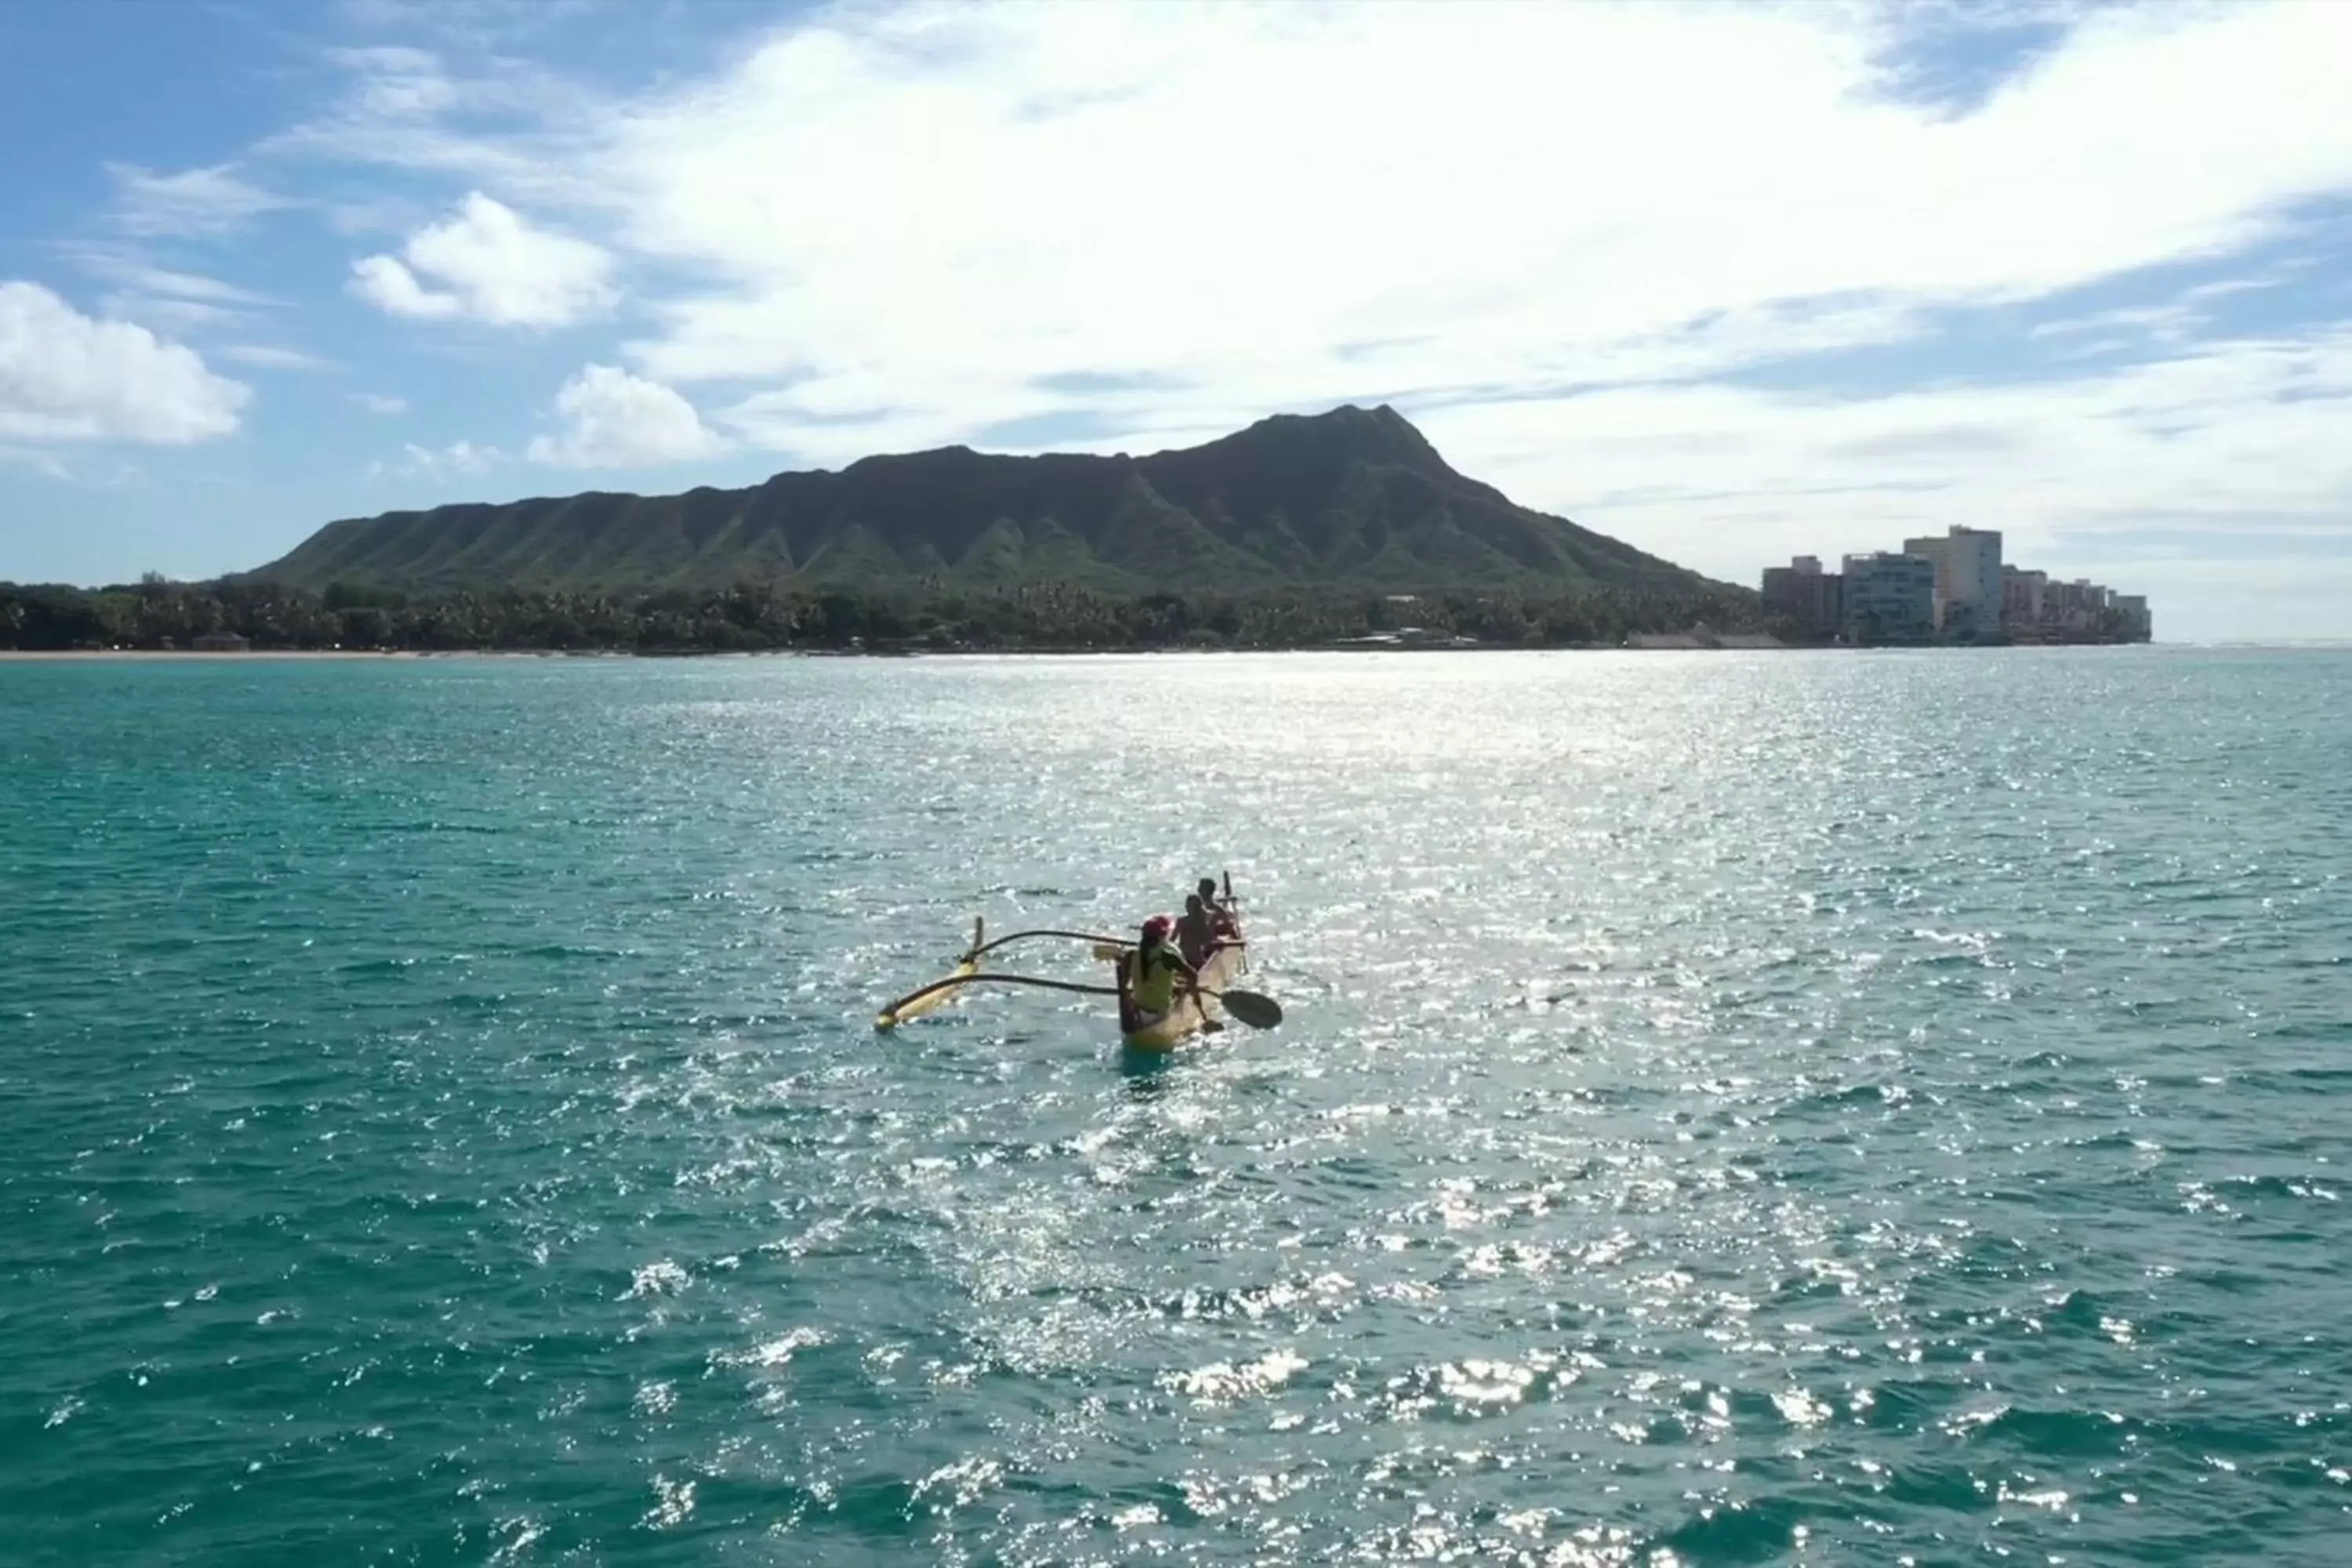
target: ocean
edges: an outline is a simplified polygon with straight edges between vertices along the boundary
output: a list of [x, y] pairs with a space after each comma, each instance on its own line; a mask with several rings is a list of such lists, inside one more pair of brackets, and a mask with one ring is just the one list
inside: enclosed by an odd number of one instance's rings
[[[2352, 1560], [2352, 653], [2153, 647], [1896, 653], [1320, 655], [1067, 658], [66, 662], [0, 668], [0, 1563], [204, 1564], [687, 1563], [2340, 1564]], [[1121, 1057], [1107, 1003], [1001, 989], [880, 1035], [877, 1006], [950, 967], [972, 923], [1121, 931], [1228, 869], [1249, 925], [1250, 977], [1288, 1016], [1150, 1064]], [[1084, 946], [1040, 941], [996, 955], [1024, 973], [1102, 979]]]

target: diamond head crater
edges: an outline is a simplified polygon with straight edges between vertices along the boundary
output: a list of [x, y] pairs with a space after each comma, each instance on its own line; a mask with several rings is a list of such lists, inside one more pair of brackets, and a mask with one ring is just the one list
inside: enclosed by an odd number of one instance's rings
[[1620, 646], [1630, 637], [1700, 628], [1726, 639], [1770, 642], [1771, 620], [1755, 591], [1714, 580], [1566, 520], [1529, 509], [1454, 468], [1395, 409], [1347, 405], [1316, 416], [1276, 416], [1204, 445], [1143, 455], [990, 455], [961, 447], [866, 458], [836, 471], [783, 472], [751, 487], [653, 496], [602, 491], [332, 521], [279, 559], [213, 582], [145, 581], [102, 589], [0, 585], [0, 645], [26, 648], [511, 649], [633, 652], [1062, 650], [1370, 646]]

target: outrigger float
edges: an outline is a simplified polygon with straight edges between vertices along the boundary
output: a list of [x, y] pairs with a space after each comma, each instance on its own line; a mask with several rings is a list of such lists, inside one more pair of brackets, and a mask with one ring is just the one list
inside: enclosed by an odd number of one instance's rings
[[[1052, 928], [1023, 931], [989, 941], [983, 920], [975, 919], [971, 942], [950, 973], [887, 1005], [876, 1017], [876, 1029], [886, 1031], [936, 1009], [966, 986], [981, 984], [1009, 984], [1118, 998], [1122, 1041], [1129, 1050], [1163, 1053], [1199, 1035], [1222, 1031], [1227, 1016], [1252, 1027], [1271, 1028], [1282, 1022], [1282, 1009], [1270, 996], [1234, 987], [1229, 981], [1248, 971], [1247, 946], [1234, 913], [1230, 935], [1220, 938], [1198, 966], [1198, 985], [1180, 984], [1166, 1013], [1150, 1014], [1136, 1008], [1123, 986], [1093, 984], [985, 970], [981, 962], [987, 954], [1018, 942], [1060, 940], [1087, 943], [1094, 959], [1121, 965], [1136, 943], [1128, 938]], [[1227, 911], [1234, 910], [1230, 873], [1223, 878]]]

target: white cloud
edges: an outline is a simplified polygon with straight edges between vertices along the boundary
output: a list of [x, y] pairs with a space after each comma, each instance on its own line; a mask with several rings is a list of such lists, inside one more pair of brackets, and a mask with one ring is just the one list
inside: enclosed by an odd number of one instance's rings
[[126, 232], [144, 236], [199, 236], [223, 234], [240, 228], [260, 214], [288, 206], [292, 204], [239, 176], [230, 163], [161, 174], [133, 164], [110, 163], [105, 165], [117, 184], [117, 223]]
[[[405, 166], [486, 171], [603, 226], [612, 242], [706, 280], [656, 303], [656, 330], [629, 345], [637, 370], [667, 383], [746, 382], [743, 424], [771, 439], [859, 413], [889, 415], [860, 434], [908, 445], [956, 437], [981, 424], [1067, 408], [1131, 418], [1139, 430], [1207, 417], [1201, 396], [1244, 412], [1451, 388], [1522, 389], [1611, 374], [1697, 374], [1819, 345], [1902, 338], [1937, 304], [2021, 299], [2160, 261], [2227, 249], [2273, 228], [2282, 202], [2352, 184], [2352, 120], [2338, 113], [2332, 61], [2352, 46], [2352, 6], [2309, 5], [2090, 10], [2063, 46], [1969, 117], [1892, 101], [1874, 59], [1897, 13], [1875, 6], [1089, 6], [1064, 10], [929, 1], [824, 10], [767, 36], [730, 70], [628, 100], [600, 100], [506, 66], [471, 77], [417, 49], [345, 51], [356, 103], [306, 144]], [[357, 285], [391, 310], [458, 315], [465, 292], [379, 256]], [[1045, 391], [1038, 379], [1069, 371], [1151, 373], [1160, 384], [1130, 395]], [[525, 128], [492, 136], [467, 130], [493, 109], [521, 118]]]
[[496, 446], [484, 446], [462, 439], [442, 447], [430, 448], [412, 443], [404, 444], [401, 458], [392, 462], [377, 461], [368, 470], [368, 478], [397, 477], [438, 479], [482, 475], [511, 459]]
[[693, 406], [672, 388], [611, 366], [591, 363], [565, 384], [555, 399], [555, 410], [566, 424], [561, 437], [536, 437], [528, 450], [532, 460], [553, 465], [583, 468], [626, 468], [647, 467], [710, 456], [722, 449], [722, 443], [702, 422]]
[[207, 369], [198, 354], [128, 321], [92, 320], [38, 284], [0, 281], [0, 438], [34, 441], [121, 440], [163, 445], [188, 445], [234, 433], [250, 390]]
[[531, 226], [509, 207], [478, 192], [469, 193], [453, 217], [412, 235], [399, 258], [378, 254], [354, 263], [352, 287], [359, 296], [391, 314], [432, 319], [468, 317], [499, 325], [550, 327], [567, 324], [607, 309], [614, 300], [611, 258], [600, 247], [563, 234]]
[[[1971, 112], [1901, 102], [1881, 61], [1891, 33], [1921, 26], [1917, 9], [1876, 4], [1477, 5], [1034, 6], [925, 1], [818, 8], [751, 43], [720, 71], [614, 100], [507, 66], [473, 72], [415, 49], [349, 54], [350, 101], [281, 141], [284, 149], [457, 175], [551, 215], [667, 284], [623, 352], [640, 385], [693, 391], [730, 435], [817, 462], [971, 438], [992, 424], [1085, 416], [1087, 448], [1146, 450], [1225, 430], [1267, 412], [1385, 397], [1419, 416], [1459, 466], [1528, 500], [1743, 581], [1771, 555], [1884, 542], [1881, 523], [2021, 518], [2021, 538], [2138, 537], [2181, 490], [2211, 526], [2275, 510], [2346, 529], [2340, 463], [2314, 424], [2334, 395], [2276, 390], [2336, 351], [2321, 328], [2263, 343], [2212, 344], [2217, 294], [2084, 314], [2040, 342], [2088, 354], [2081, 377], [2052, 384], [1813, 400], [1725, 384], [1727, 374], [1824, 347], [1896, 344], [1921, 351], [1894, 374], [1928, 375], [1940, 310], [2027, 301], [2165, 264], [2226, 258], [2263, 241], [2320, 245], [2291, 222], [2297, 202], [2352, 191], [2352, 117], [2343, 113], [2340, 61], [2352, 56], [2352, 6], [2333, 3], [2057, 7], [2074, 30]], [[475, 289], [423, 264], [404, 252], [368, 258], [353, 287], [398, 314], [489, 317]]]
[[[461, 439], [442, 449], [437, 456], [438, 461], [453, 473], [479, 474], [507, 460], [506, 454], [493, 447], [481, 447]], [[420, 454], [419, 449], [412, 446], [405, 448], [412, 457], [423, 456], [431, 460], [435, 454]]]
[[2230, 247], [2262, 231], [2280, 201], [2352, 182], [2352, 118], [2340, 114], [2332, 61], [2352, 49], [2352, 7], [2167, 9], [2100, 18], [1979, 114], [1956, 121], [1876, 96], [1869, 31], [1833, 7], [1089, 7], [1062, 12], [931, 5], [842, 12], [775, 36], [730, 75], [624, 109], [596, 158], [631, 247], [718, 275], [728, 286], [672, 299], [635, 352], [646, 373], [671, 382], [792, 379], [778, 406], [818, 418], [888, 398], [934, 428], [1098, 399], [1042, 397], [1032, 379], [1066, 369], [1169, 372], [1250, 406], [1326, 401], [1374, 390], [1584, 377], [1594, 361], [1722, 313], [1764, 321], [1748, 352], [1772, 352], [1808, 321], [1792, 300], [1916, 304], [2025, 298], [2151, 262]]
[[388, 313], [414, 317], [453, 318], [462, 310], [462, 303], [456, 295], [425, 290], [407, 268], [391, 256], [377, 255], [354, 262], [352, 288], [358, 296]]
[[400, 396], [361, 392], [352, 395], [352, 401], [369, 412], [382, 416], [396, 416], [405, 414], [409, 407], [407, 401]]

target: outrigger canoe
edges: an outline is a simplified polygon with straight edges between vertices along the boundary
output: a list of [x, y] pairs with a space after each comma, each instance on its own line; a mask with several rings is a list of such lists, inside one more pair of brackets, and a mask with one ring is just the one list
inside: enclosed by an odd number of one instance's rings
[[[1220, 940], [1199, 967], [1197, 988], [1180, 983], [1168, 1012], [1147, 1016], [1134, 1010], [1119, 986], [1083, 984], [1046, 977], [983, 971], [981, 961], [989, 952], [1011, 943], [1034, 939], [1061, 939], [1088, 942], [1096, 959], [1121, 963], [1135, 944], [1127, 939], [1071, 931], [1032, 930], [986, 941], [983, 923], [976, 921], [971, 942], [950, 973], [885, 1005], [874, 1020], [877, 1030], [887, 1030], [935, 1009], [967, 985], [987, 984], [1028, 986], [1118, 998], [1120, 1035], [1129, 1049], [1162, 1053], [1198, 1035], [1223, 1030], [1227, 1016], [1255, 1028], [1275, 1027], [1282, 1021], [1282, 1008], [1270, 997], [1235, 987], [1231, 981], [1248, 971], [1246, 947], [1235, 915], [1232, 932]], [[1230, 915], [1234, 909], [1229, 874], [1224, 879], [1225, 905]]]

